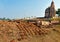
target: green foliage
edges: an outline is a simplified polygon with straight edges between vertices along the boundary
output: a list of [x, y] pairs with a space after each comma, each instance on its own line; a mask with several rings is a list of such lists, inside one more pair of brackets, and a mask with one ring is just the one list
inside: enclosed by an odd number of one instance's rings
[[60, 15], [60, 7], [56, 12], [56, 15], [57, 13], [59, 17]]
[[60, 18], [50, 18], [51, 21], [56, 20], [60, 21]]

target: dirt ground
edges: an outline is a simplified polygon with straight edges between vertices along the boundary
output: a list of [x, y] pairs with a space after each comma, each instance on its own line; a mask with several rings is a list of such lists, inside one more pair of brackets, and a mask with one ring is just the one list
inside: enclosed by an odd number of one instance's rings
[[0, 21], [0, 42], [60, 42], [60, 25], [54, 25], [54, 27], [52, 28], [40, 28], [30, 23], [27, 23], [23, 21]]
[[[41, 35], [40, 36], [36, 36], [29, 39], [20, 41], [21, 42], [60, 42], [60, 25], [56, 25], [55, 28], [48, 29], [51, 31], [47, 34]], [[46, 28], [45, 27], [45, 29], [46, 29]]]

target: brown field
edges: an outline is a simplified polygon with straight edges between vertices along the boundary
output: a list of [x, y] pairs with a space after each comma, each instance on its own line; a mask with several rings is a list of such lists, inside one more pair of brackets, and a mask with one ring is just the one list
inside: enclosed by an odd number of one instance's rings
[[[51, 31], [47, 34], [46, 34], [38, 36], [33, 37], [32, 39], [26, 40], [26, 42], [56, 42], [60, 42], [60, 25], [58, 25], [54, 28], [48, 29]], [[24, 40], [20, 41], [23, 42], [23, 41]], [[59, 27], [58, 28], [58, 26], [59, 26]], [[45, 27], [45, 29], [46, 29], [46, 28]], [[29, 40], [30, 40], [31, 41], [29, 41]]]
[[27, 23], [23, 21], [0, 21], [0, 42], [60, 42], [60, 25], [54, 25], [54, 27], [52, 28], [40, 28], [30, 23]]

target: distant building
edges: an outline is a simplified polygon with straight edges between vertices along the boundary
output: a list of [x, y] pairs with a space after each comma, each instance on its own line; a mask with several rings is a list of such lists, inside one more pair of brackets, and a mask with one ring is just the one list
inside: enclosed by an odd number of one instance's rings
[[54, 1], [52, 1], [51, 6], [46, 9], [45, 12], [45, 18], [51, 18], [55, 17], [56, 13], [55, 8]]

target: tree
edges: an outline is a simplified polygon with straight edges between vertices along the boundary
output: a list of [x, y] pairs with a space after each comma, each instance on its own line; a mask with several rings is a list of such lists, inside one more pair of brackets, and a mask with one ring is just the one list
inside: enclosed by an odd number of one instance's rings
[[57, 13], [59, 17], [60, 15], [60, 7], [56, 12], [56, 15]]

